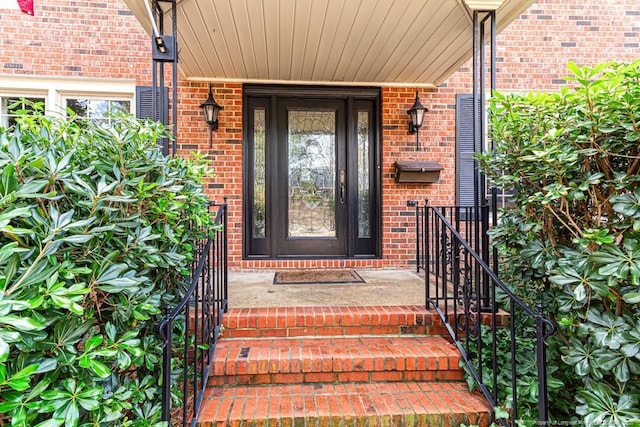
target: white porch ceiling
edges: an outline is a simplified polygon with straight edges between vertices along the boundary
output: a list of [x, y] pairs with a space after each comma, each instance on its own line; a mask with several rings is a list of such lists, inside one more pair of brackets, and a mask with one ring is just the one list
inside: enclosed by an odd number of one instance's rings
[[[177, 14], [179, 69], [183, 78], [200, 81], [223, 81], [332, 84], [435, 86], [442, 82], [472, 56], [472, 13], [463, 0], [177, 0]], [[535, 0], [505, 0], [497, 11], [497, 26], [499, 32], [521, 14]], [[147, 32], [151, 32], [150, 20], [143, 0], [124, 0]], [[168, 16], [165, 21], [165, 28], [171, 28]], [[494, 4], [493, 0], [477, 0], [473, 3], [485, 1]], [[159, 2], [166, 9], [167, 2]]]

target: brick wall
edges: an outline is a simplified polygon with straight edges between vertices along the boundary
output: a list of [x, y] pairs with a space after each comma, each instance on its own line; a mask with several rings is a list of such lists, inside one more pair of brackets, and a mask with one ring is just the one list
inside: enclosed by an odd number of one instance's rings
[[0, 10], [0, 74], [121, 79], [135, 79], [141, 84], [149, 84], [151, 76], [150, 39], [121, 0], [89, 1], [53, 0], [40, 1], [36, 0], [34, 17], [22, 13], [16, 10]]
[[[229, 204], [230, 263], [233, 267], [247, 269], [320, 266], [325, 267], [405, 267], [415, 258], [414, 208], [407, 207], [407, 200], [423, 200], [426, 196], [434, 204], [453, 204], [455, 200], [455, 157], [455, 124], [447, 120], [451, 106], [438, 105], [426, 115], [427, 124], [420, 131], [422, 150], [417, 152], [415, 134], [409, 134], [407, 109], [412, 105], [415, 95], [415, 88], [382, 88], [382, 174], [383, 260], [289, 260], [285, 261], [263, 260], [242, 260], [242, 234], [243, 230], [242, 213], [242, 84], [213, 84], [212, 89], [216, 101], [224, 107], [219, 116], [220, 129], [213, 134], [213, 148], [209, 149], [209, 133], [199, 107], [208, 94], [208, 84], [182, 81], [179, 88], [179, 141], [178, 148], [180, 155], [186, 155], [195, 150], [207, 153], [212, 161], [212, 171], [215, 175], [210, 180], [207, 191], [213, 200], [220, 202], [225, 196]], [[395, 160], [436, 160], [444, 166], [439, 182], [426, 185], [396, 184], [393, 176]], [[426, 96], [438, 100], [438, 91], [421, 91], [420, 96], [424, 100]], [[430, 129], [433, 124], [437, 130]]]
[[557, 90], [566, 84], [562, 77], [567, 76], [566, 62], [573, 61], [580, 65], [591, 65], [611, 60], [626, 62], [640, 58], [640, 3], [636, 0], [542, 0], [533, 5], [516, 21], [500, 34], [498, 40], [497, 58], [498, 62], [497, 70], [500, 77], [499, 87], [506, 90]]
[[[220, 129], [214, 133], [214, 149], [209, 149], [209, 132], [198, 107], [208, 94], [208, 84], [181, 80], [178, 89], [178, 147], [180, 155], [188, 155], [197, 149], [212, 158], [213, 177], [209, 180], [207, 190], [213, 200], [220, 202], [225, 196], [230, 206], [230, 265], [234, 268], [252, 269], [292, 267], [381, 267], [404, 268], [412, 264], [414, 247], [413, 208], [407, 207], [407, 200], [422, 200], [427, 196], [432, 204], [454, 204], [455, 197], [455, 94], [470, 92], [471, 67], [469, 62], [435, 90], [419, 90], [422, 103], [429, 108], [420, 136], [422, 151], [415, 151], [415, 135], [407, 132], [408, 118], [406, 111], [413, 103], [416, 88], [382, 88], [382, 184], [383, 258], [378, 260], [322, 260], [252, 261], [242, 260], [242, 84], [213, 84], [215, 100], [225, 107], [219, 117]], [[13, 11], [0, 11], [0, 74], [22, 74], [50, 76], [125, 79], [135, 79], [138, 84], [149, 84], [151, 75], [149, 38], [120, 0], [97, 2], [85, 1], [54, 0], [36, 2], [36, 18]], [[609, 60], [630, 61], [640, 57], [640, 6], [636, 0], [543, 0], [537, 3], [499, 35], [497, 56], [498, 88], [503, 91], [558, 90], [565, 85], [566, 62], [572, 60], [580, 64], [593, 64]], [[439, 182], [426, 185], [396, 184], [392, 176], [395, 160], [436, 160], [444, 166]]]
[[[415, 208], [407, 206], [407, 200], [422, 201], [428, 197], [431, 204], [454, 204], [455, 198], [455, 128], [448, 129], [447, 110], [433, 102], [438, 99], [438, 91], [418, 90], [421, 101], [430, 110], [425, 114], [424, 123], [419, 132], [421, 149], [416, 151], [416, 134], [408, 134], [408, 118], [407, 111], [414, 102], [416, 89], [412, 88], [393, 88], [383, 88], [382, 97], [382, 186], [383, 256], [389, 266], [404, 265], [415, 259]], [[437, 183], [425, 184], [408, 184], [396, 183], [393, 174], [396, 160], [429, 160], [439, 162], [444, 168]]]
[[206, 153], [211, 162], [211, 172], [213, 176], [208, 179], [207, 190], [211, 200], [220, 203], [226, 198], [229, 208], [229, 259], [231, 267], [238, 267], [241, 261], [242, 251], [242, 160], [243, 156], [242, 133], [242, 85], [237, 83], [229, 84], [213, 84], [212, 89], [215, 99], [224, 109], [218, 114], [219, 129], [213, 133], [213, 148], [210, 148], [209, 127], [205, 122], [199, 105], [207, 98], [209, 88], [207, 84], [183, 81], [179, 83], [178, 138], [178, 149], [179, 155], [187, 156], [194, 151]]

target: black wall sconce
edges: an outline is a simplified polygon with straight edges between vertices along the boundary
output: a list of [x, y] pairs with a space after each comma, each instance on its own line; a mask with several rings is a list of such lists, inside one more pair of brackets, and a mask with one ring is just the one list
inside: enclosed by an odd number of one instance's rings
[[218, 117], [219, 111], [223, 109], [215, 100], [212, 93], [212, 87], [209, 83], [209, 93], [207, 98], [200, 106], [202, 109], [206, 123], [209, 125], [210, 131], [210, 148], [212, 148], [212, 137], [213, 131], [218, 130]]
[[413, 106], [406, 112], [410, 117], [409, 129], [409, 133], [416, 133], [416, 151], [420, 151], [419, 134], [419, 130], [423, 123], [424, 115], [428, 110], [427, 108], [422, 105], [419, 99], [418, 92], [417, 90], [415, 100]]

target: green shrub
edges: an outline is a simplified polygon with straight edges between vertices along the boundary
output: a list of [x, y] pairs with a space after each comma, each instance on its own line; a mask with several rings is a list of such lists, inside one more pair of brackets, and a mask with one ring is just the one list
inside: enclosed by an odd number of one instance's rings
[[552, 355], [559, 350], [563, 355], [549, 360], [555, 378], [565, 385], [551, 397], [552, 415], [557, 419], [570, 419], [590, 425], [628, 426], [640, 418], [640, 246], [640, 60], [628, 65], [604, 64], [591, 68], [568, 64], [574, 89], [554, 94], [532, 94], [525, 96], [496, 94], [492, 106], [492, 129], [497, 151], [482, 157], [483, 168], [499, 187], [515, 190], [514, 208], [503, 211], [501, 222], [491, 233], [506, 260], [503, 264], [505, 277], [519, 293], [529, 299], [542, 301], [561, 329], [550, 342]]
[[207, 204], [201, 181], [207, 169], [203, 159], [166, 158], [157, 149], [156, 140], [169, 136], [161, 125], [127, 117], [117, 118], [104, 127], [76, 120], [52, 120], [38, 114], [20, 118], [15, 129], [0, 129], [0, 321], [0, 416], [15, 426], [138, 426], [159, 424], [159, 392], [158, 373], [162, 347], [153, 326], [162, 317], [161, 307], [176, 302], [188, 283], [188, 275], [195, 241], [200, 238], [189, 224], [210, 225]]

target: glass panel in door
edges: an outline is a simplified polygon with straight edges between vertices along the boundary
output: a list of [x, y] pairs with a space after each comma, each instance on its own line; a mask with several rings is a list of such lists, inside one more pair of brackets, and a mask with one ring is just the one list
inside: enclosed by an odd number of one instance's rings
[[253, 194], [252, 221], [253, 227], [252, 232], [254, 238], [264, 238], [266, 235], [265, 229], [266, 223], [266, 204], [265, 144], [265, 108], [256, 108], [253, 112], [253, 166]]
[[336, 237], [335, 204], [336, 172], [335, 165], [336, 143], [336, 120], [335, 111], [289, 110], [288, 115], [288, 231], [288, 237]]
[[358, 166], [358, 238], [367, 238], [371, 237], [370, 228], [370, 165], [369, 137], [370, 133], [369, 124], [370, 120], [368, 111], [359, 111], [357, 116]]

